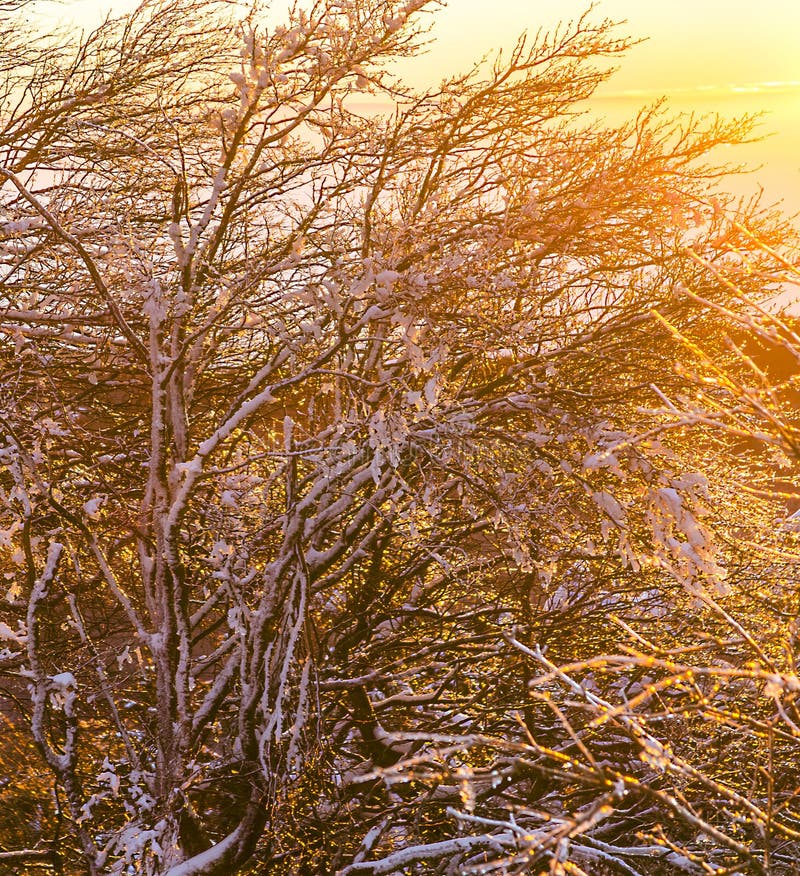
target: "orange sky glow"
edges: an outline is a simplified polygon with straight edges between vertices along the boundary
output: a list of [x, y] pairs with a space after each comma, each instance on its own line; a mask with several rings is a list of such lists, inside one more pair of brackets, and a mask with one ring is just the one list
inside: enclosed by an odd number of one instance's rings
[[[800, 5], [794, 0], [674, 0], [668, 3], [649, 0], [602, 0], [594, 4], [592, 18], [623, 22], [620, 31], [647, 41], [634, 48], [608, 87], [617, 92], [659, 93], [714, 88], [773, 88], [784, 82], [800, 88], [800, 54], [797, 47], [800, 34]], [[444, 74], [468, 68], [473, 60], [504, 46], [508, 47], [523, 30], [533, 33], [540, 27], [549, 29], [561, 22], [578, 17], [590, 6], [585, 0], [559, 0], [558, 4], [517, 0], [452, 0], [435, 14], [434, 36], [437, 44], [427, 56], [417, 60], [408, 75], [420, 84], [434, 81]], [[132, 0], [64, 0], [43, 5], [52, 21], [72, 21], [88, 26], [106, 10], [124, 11], [136, 5]], [[272, 15], [280, 19], [284, 3], [272, 2]]]
[[[738, 148], [719, 158], [758, 169], [745, 176], [729, 179], [727, 186], [737, 194], [750, 195], [763, 186], [767, 203], [780, 202], [789, 213], [800, 212], [800, 5], [794, 0], [706, 0], [599, 0], [591, 12], [592, 19], [619, 22], [619, 33], [643, 40], [620, 60], [617, 71], [599, 90], [592, 110], [620, 123], [645, 105], [665, 96], [673, 112], [719, 113], [726, 116], [765, 113], [758, 130], [765, 140]], [[538, 28], [551, 29], [561, 21], [578, 18], [590, 5], [582, 0], [560, 0], [556, 3], [504, 0], [453, 0], [439, 13], [432, 33], [437, 40], [426, 58], [418, 61], [408, 75], [421, 84], [445, 73], [467, 69], [472, 60], [502, 47], [510, 47], [523, 29], [533, 35]]]
[[[782, 201], [789, 212], [800, 211], [800, 5], [791, 0], [599, 0], [590, 14], [595, 21], [607, 18], [620, 23], [618, 32], [644, 40], [621, 59], [617, 72], [600, 89], [594, 108], [613, 122], [627, 118], [641, 106], [665, 95], [674, 111], [718, 112], [729, 115], [763, 111], [765, 115], [759, 131], [770, 136], [760, 144], [743, 147], [730, 159], [763, 167], [748, 179], [734, 182], [734, 190], [743, 194], [763, 185], [769, 201]], [[427, 53], [403, 65], [402, 74], [412, 85], [427, 86], [447, 75], [468, 70], [475, 60], [513, 45], [520, 32], [553, 29], [558, 23], [579, 17], [590, 5], [584, 0], [532, 0], [453, 0], [431, 15], [433, 43]], [[70, 22], [89, 28], [106, 11], [124, 12], [136, 4], [131, 0], [67, 0], [41, 4], [39, 14], [50, 22]], [[273, 0], [270, 17], [279, 22], [288, 3]]]
[[[764, 83], [789, 82], [800, 84], [800, 57], [797, 46], [800, 33], [800, 5], [790, 0], [676, 0], [665, 2], [646, 0], [605, 0], [594, 5], [593, 18], [623, 22], [621, 32], [647, 40], [631, 52], [606, 90], [653, 93], [714, 88], [751, 87]], [[581, 0], [561, 0], [557, 3], [525, 2], [518, 0], [453, 0], [441, 14], [436, 30], [441, 39], [437, 54], [473, 57], [492, 47], [508, 45], [522, 29], [534, 32], [540, 25], [548, 29], [561, 21], [579, 16], [589, 5]]]

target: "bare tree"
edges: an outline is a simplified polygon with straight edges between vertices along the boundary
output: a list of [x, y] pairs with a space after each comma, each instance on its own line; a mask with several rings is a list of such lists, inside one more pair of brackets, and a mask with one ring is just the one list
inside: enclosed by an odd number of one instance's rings
[[[798, 718], [797, 643], [797, 375], [800, 371], [795, 317], [778, 311], [797, 283], [796, 257], [757, 238], [736, 216], [713, 204], [722, 225], [717, 255], [688, 253], [709, 277], [726, 283], [733, 296], [726, 306], [691, 287], [683, 292], [700, 306], [698, 323], [679, 328], [661, 313], [655, 316], [681, 345], [674, 365], [689, 383], [666, 393], [654, 384], [663, 405], [652, 411], [665, 419], [675, 458], [701, 467], [706, 522], [713, 521], [717, 570], [706, 578], [686, 575], [682, 564], [706, 540], [695, 532], [685, 497], [670, 487], [662, 491], [652, 531], [661, 545], [652, 559], [681, 585], [671, 593], [661, 582], [619, 611], [620, 599], [606, 601], [606, 632], [581, 642], [567, 626], [586, 618], [579, 587], [589, 580], [584, 568], [578, 582], [543, 619], [556, 633], [518, 627], [503, 634], [510, 651], [500, 662], [507, 672], [517, 665], [533, 702], [517, 716], [524, 735], [450, 734], [445, 742], [454, 749], [464, 745], [477, 767], [459, 775], [466, 804], [451, 813], [468, 831], [484, 827], [486, 848], [497, 839], [477, 868], [484, 872], [529, 873], [549, 860], [550, 872], [674, 873], [735, 872], [786, 874], [795, 872], [799, 837], [796, 811]], [[766, 302], [746, 290], [740, 279], [765, 257], [773, 262], [775, 276], [783, 278], [777, 298]], [[387, 783], [412, 774], [422, 783], [438, 781], [430, 765], [409, 760], [381, 773]], [[486, 789], [498, 786], [508, 789], [502, 807]], [[716, 326], [701, 316], [705, 312], [724, 317]], [[399, 867], [404, 856], [399, 852], [387, 859]], [[392, 872], [380, 862], [370, 872]]]
[[[427, 92], [412, 92], [386, 73], [388, 60], [417, 51], [427, 12], [424, 1], [319, 2], [267, 31], [257, 9], [188, 0], [149, 3], [75, 41], [21, 40], [12, 16], [2, 32], [3, 103], [0, 136], [3, 374], [1, 547], [8, 571], [0, 628], [6, 716], [19, 740], [31, 739], [57, 787], [52, 800], [40, 789], [41, 826], [23, 851], [66, 873], [231, 874], [253, 862], [265, 872], [391, 873], [419, 864], [453, 872], [523, 847], [558, 862], [565, 856], [561, 833], [513, 826], [517, 798], [536, 811], [550, 793], [553, 726], [528, 690], [536, 674], [564, 682], [533, 642], [572, 661], [601, 653], [588, 633], [604, 615], [651, 620], [687, 591], [725, 590], [712, 524], [700, 518], [710, 494], [691, 468], [714, 455], [708, 439], [678, 447], [660, 402], [693, 386], [691, 375], [670, 370], [683, 340], [726, 324], [736, 288], [761, 298], [781, 279], [763, 245], [783, 246], [787, 227], [754, 205], [740, 207], [748, 269], [716, 264], [728, 203], [707, 194], [720, 171], [702, 163], [710, 148], [745, 137], [749, 123], [665, 121], [657, 106], [616, 131], [579, 120], [574, 109], [606, 75], [604, 64], [629, 44], [587, 18], [520, 43], [487, 71], [451, 78]], [[653, 844], [626, 838], [627, 854], [593, 841], [594, 859], [652, 855]], [[577, 822], [585, 835], [600, 810], [589, 808]]]

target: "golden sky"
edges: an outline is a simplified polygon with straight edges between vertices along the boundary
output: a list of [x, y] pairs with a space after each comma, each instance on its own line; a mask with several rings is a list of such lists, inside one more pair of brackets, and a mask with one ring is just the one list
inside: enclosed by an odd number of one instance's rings
[[[800, 3], [795, 0], [605, 0], [596, 4], [592, 17], [624, 21], [620, 32], [649, 39], [632, 50], [607, 88], [618, 91], [636, 90], [661, 93], [710, 85], [750, 85], [765, 82], [800, 82]], [[523, 28], [534, 33], [538, 26], [551, 27], [560, 20], [578, 17], [589, 5], [582, 0], [451, 0], [447, 9], [440, 13], [436, 33], [440, 37], [432, 67], [463, 56], [462, 66], [488, 49], [509, 43]]]
[[[592, 17], [626, 21], [619, 30], [648, 40], [632, 50], [606, 90], [660, 93], [710, 86], [750, 86], [766, 82], [800, 82], [800, 2], [796, 0], [602, 0], [596, 4]], [[511, 44], [523, 29], [533, 33], [539, 27], [551, 28], [561, 20], [577, 17], [589, 6], [587, 0], [453, 0], [435, 15], [434, 34], [438, 42], [427, 56], [416, 60], [407, 73], [417, 84], [429, 84], [448, 73], [468, 68], [471, 62], [486, 53]], [[111, 8], [121, 11], [134, 5], [134, 0], [64, 0], [44, 5], [53, 19], [70, 20], [89, 25], [103, 10]], [[272, 8], [277, 19], [286, 4], [273, 0]]]
[[[595, 20], [609, 19], [620, 22], [619, 33], [646, 40], [620, 59], [618, 72], [601, 88], [601, 95], [627, 96], [630, 100], [606, 102], [602, 110], [612, 122], [629, 117], [639, 106], [666, 95], [675, 110], [716, 111], [729, 115], [766, 110], [761, 132], [773, 134], [761, 144], [745, 147], [730, 157], [753, 166], [763, 164], [763, 171], [742, 183], [742, 192], [764, 184], [770, 200], [781, 200], [790, 211], [800, 210], [800, 0], [598, 0], [591, 15]], [[533, 35], [539, 27], [551, 29], [561, 21], [577, 18], [588, 8], [588, 0], [452, 0], [432, 17], [434, 43], [428, 53], [403, 65], [403, 76], [414, 85], [428, 86], [453, 73], [466, 71], [481, 56], [512, 45], [524, 29]], [[134, 6], [138, 0], [63, 0], [38, 4], [39, 13], [54, 23], [69, 21], [89, 28], [109, 8], [121, 13]], [[279, 24], [289, 0], [272, 0], [272, 18]]]

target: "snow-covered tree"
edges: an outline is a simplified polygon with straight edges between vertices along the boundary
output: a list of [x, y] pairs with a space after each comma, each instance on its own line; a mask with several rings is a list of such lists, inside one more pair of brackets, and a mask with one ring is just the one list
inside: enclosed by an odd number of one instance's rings
[[[760, 299], [778, 282], [773, 253], [789, 233], [777, 218], [748, 207], [709, 193], [720, 171], [704, 163], [709, 150], [744, 137], [748, 123], [667, 121], [656, 106], [615, 130], [577, 114], [628, 42], [588, 18], [520, 42], [508, 56], [424, 92], [392, 79], [390, 61], [417, 52], [432, 5], [422, 0], [325, 0], [290, 11], [285, 27], [266, 26], [259, 10], [220, 1], [151, 2], [83, 37], [34, 37], [13, 13], [0, 26], [0, 318], [2, 375], [0, 533], [5, 593], [0, 615], [3, 715], [14, 743], [4, 760], [11, 793], [40, 807], [36, 825], [3, 829], [4, 861], [35, 862], [64, 872], [169, 874], [330, 873], [460, 872], [471, 866], [524, 871], [540, 860], [611, 861], [623, 873], [648, 856], [688, 870], [694, 865], [665, 824], [663, 847], [631, 829], [592, 838], [600, 817], [629, 804], [626, 780], [644, 788], [627, 819], [650, 830], [667, 812], [682, 829], [711, 824], [626, 763], [633, 761], [667, 774], [663, 741], [627, 712], [617, 721], [619, 776], [604, 771], [576, 732], [576, 691], [601, 712], [609, 696], [550, 660], [590, 667], [636, 625], [689, 624], [700, 602], [729, 596], [732, 555], [717, 543], [716, 489], [699, 472], [723, 452], [705, 432], [686, 444], [676, 428], [696, 427], [675, 406], [694, 389], [694, 374], [672, 362], [705, 362], [695, 339], [720, 335], [740, 291]], [[559, 820], [554, 795], [577, 808]], [[565, 730], [589, 765], [561, 743]]]

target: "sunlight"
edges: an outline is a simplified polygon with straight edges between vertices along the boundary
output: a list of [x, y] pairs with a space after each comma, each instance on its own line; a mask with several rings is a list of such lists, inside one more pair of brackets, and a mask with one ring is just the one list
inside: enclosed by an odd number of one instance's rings
[[[780, 307], [800, 280], [800, 229], [788, 211], [800, 208], [800, 74], [792, 45], [799, 13], [776, 0], [660, 4], [610, 0], [583, 17], [576, 0], [538, 5], [507, 0], [297, 0], [147, 0], [140, 6], [87, 3], [0, 0], [0, 862], [2, 872], [163, 876], [466, 874], [732, 873], [789, 876], [800, 862], [800, 632], [800, 319]], [[484, 64], [472, 59], [508, 46], [533, 18], [531, 37]]]

